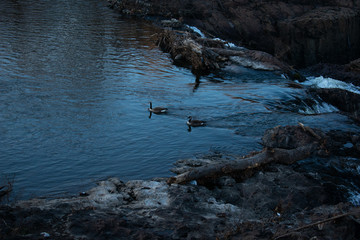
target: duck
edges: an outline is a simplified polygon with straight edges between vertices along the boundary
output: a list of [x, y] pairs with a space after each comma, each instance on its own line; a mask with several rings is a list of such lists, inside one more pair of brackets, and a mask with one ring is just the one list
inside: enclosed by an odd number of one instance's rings
[[148, 111], [151, 113], [159, 114], [163, 113], [166, 113], [168, 109], [163, 107], [158, 107], [152, 108], [152, 102], [148, 102], [150, 103], [150, 108], [149, 106]]
[[190, 127], [194, 127], [205, 126], [206, 122], [205, 121], [197, 120], [193, 120], [191, 115], [190, 117], [189, 115], [188, 120], [186, 124]]

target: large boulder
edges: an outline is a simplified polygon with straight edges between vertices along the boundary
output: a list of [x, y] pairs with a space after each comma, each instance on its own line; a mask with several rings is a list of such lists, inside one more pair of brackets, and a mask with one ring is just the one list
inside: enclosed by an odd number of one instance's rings
[[343, 112], [347, 114], [355, 120], [359, 122], [360, 122], [360, 95], [346, 90], [333, 88], [319, 88], [321, 89], [317, 89], [311, 90], [316, 92], [324, 101], [329, 103], [336, 107]]

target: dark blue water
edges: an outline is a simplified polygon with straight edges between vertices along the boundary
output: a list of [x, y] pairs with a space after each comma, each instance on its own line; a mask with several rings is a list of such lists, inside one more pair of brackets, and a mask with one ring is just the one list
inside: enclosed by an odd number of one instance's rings
[[[86, 189], [99, 179], [114, 176], [124, 180], [172, 176], [169, 170], [176, 160], [220, 152], [229, 155], [242, 154], [261, 149], [260, 141], [265, 129], [280, 125], [303, 123], [309, 126], [324, 129], [359, 130], [350, 119], [335, 112], [334, 108], [321, 102], [310, 106], [303, 100], [308, 98], [303, 88], [294, 88], [292, 82], [270, 72], [256, 71], [239, 67], [231, 67], [224, 71], [201, 78], [199, 84], [189, 70], [174, 66], [167, 54], [161, 52], [154, 43], [157, 29], [148, 23], [137, 20], [124, 19], [107, 7], [105, 1], [93, 0], [26, 1], [4, 0], [0, 2], [0, 176], [14, 176], [14, 190], [18, 198], [73, 193]], [[186, 121], [189, 115], [208, 122], [206, 127], [187, 130]], [[155, 106], [169, 107], [169, 113], [165, 115], [153, 115], [149, 118], [148, 105], [151, 100]]]

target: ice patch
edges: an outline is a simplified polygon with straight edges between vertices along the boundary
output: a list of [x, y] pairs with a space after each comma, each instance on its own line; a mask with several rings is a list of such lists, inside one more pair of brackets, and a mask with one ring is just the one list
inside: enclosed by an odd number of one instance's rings
[[351, 192], [350, 195], [349, 200], [352, 204], [356, 206], [360, 206], [360, 193], [355, 191], [356, 192]]
[[205, 38], [206, 36], [201, 32], [202, 31], [197, 28], [193, 26], [186, 25], [186, 27], [190, 28], [191, 30], [200, 35], [201, 38]]
[[236, 45], [235, 44], [224, 40], [219, 38], [215, 38], [212, 40], [220, 41], [224, 43], [227, 47], [232, 48], [237, 48], [244, 49], [244, 47], [240, 47]]
[[360, 94], [360, 87], [354, 86], [353, 84], [344, 82], [334, 79], [330, 78], [326, 78], [322, 76], [318, 77], [308, 77], [306, 81], [301, 83], [302, 84], [308, 86], [312, 86], [320, 88], [336, 88], [345, 90], [356, 93], [356, 94]]
[[344, 143], [343, 147], [348, 148], [352, 148], [353, 146], [353, 144], [349, 142], [345, 144]]
[[194, 180], [189, 183], [192, 185], [197, 185], [197, 181], [195, 180]]

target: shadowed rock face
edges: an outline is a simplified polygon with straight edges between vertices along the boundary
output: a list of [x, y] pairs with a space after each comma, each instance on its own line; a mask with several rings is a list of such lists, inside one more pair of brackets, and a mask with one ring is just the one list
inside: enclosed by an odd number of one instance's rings
[[307, 68], [305, 71], [308, 71], [310, 75], [321, 75], [321, 76], [333, 78], [338, 80], [346, 82], [351, 83], [354, 85], [360, 86], [360, 59], [357, 59], [345, 65], [333, 64], [328, 64], [320, 63], [313, 66]]
[[183, 1], [175, 0], [146, 0], [142, 1], [128, 0], [119, 1], [113, 0], [111, 4], [125, 14], [155, 16], [181, 19], [184, 23], [193, 25], [216, 36], [231, 40], [252, 49], [264, 51], [273, 55], [290, 64], [303, 67], [322, 62], [343, 64], [360, 57], [360, 2], [359, 0], [351, 1], [303, 1], [299, 0], [287, 1], [238, 0], [234, 1], [230, 0], [218, 1], [213, 0], [195, 1], [187, 0]]
[[350, 117], [351, 117], [357, 121], [360, 122], [360, 95], [355, 93], [340, 89], [315, 89], [317, 90], [312, 90], [314, 91], [325, 101], [333, 105], [343, 112], [348, 113]]
[[275, 51], [275, 54], [281, 54], [281, 48], [287, 47], [291, 48], [281, 56], [283, 59], [296, 64], [301, 67], [312, 65], [319, 62], [338, 63], [345, 63], [358, 57], [360, 52], [360, 46], [358, 43], [360, 39], [360, 16], [358, 11], [349, 8], [327, 7], [322, 7], [311, 10], [301, 16], [290, 19], [282, 20], [278, 23], [279, 29], [279, 37], [281, 42]]

